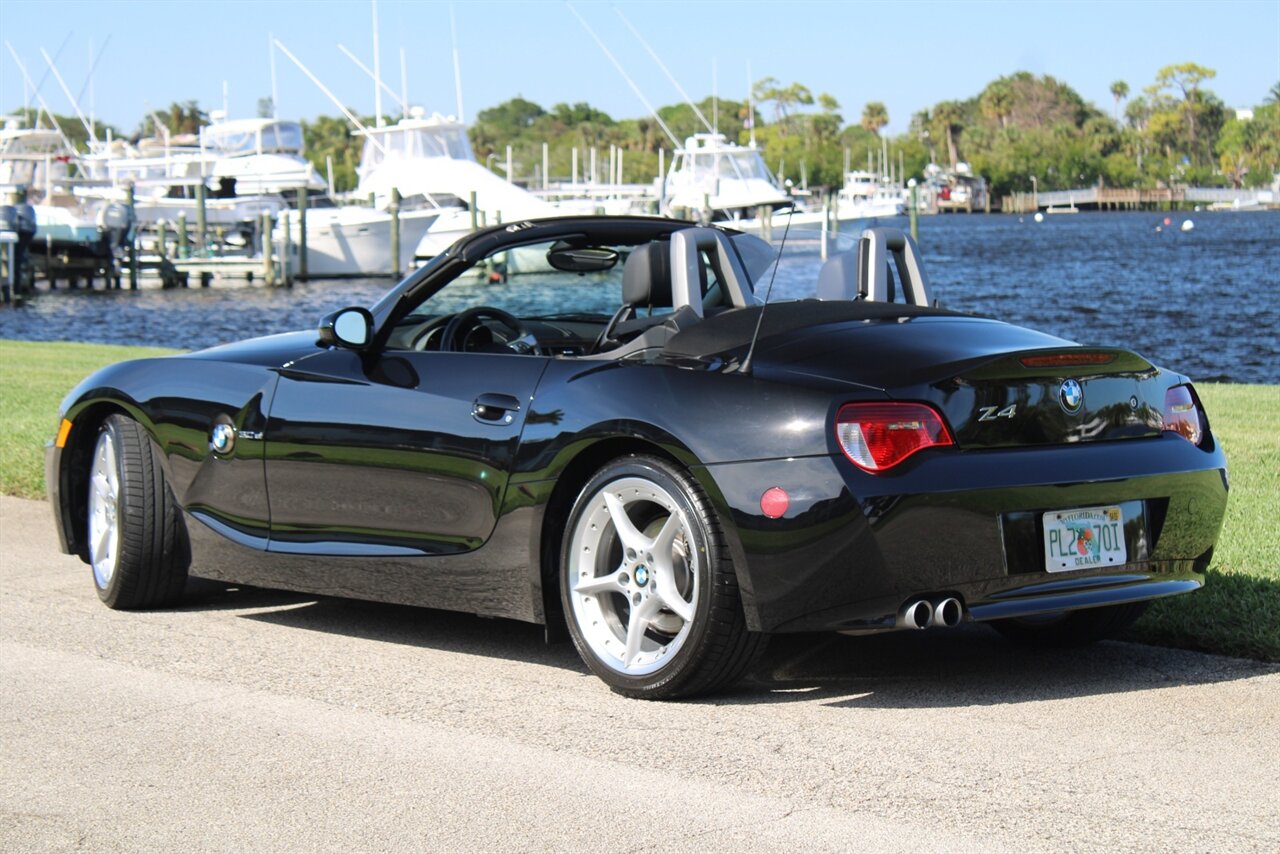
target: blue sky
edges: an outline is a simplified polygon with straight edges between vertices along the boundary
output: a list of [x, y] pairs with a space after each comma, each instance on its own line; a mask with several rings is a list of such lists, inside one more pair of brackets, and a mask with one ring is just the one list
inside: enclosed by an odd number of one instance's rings
[[[1193, 61], [1218, 70], [1209, 87], [1231, 106], [1257, 105], [1280, 78], [1280, 0], [1165, 0], [1161, 2], [814, 2], [578, 0], [574, 3], [654, 106], [680, 101], [678, 92], [626, 27], [615, 6], [643, 36], [695, 100], [711, 93], [715, 76], [722, 97], [742, 99], [749, 75], [800, 83], [837, 97], [846, 121], [856, 121], [866, 101], [887, 103], [892, 133], [904, 131], [912, 113], [944, 99], [969, 98], [997, 76], [1020, 70], [1055, 75], [1104, 110], [1111, 110], [1110, 82], [1123, 78], [1136, 95], [1164, 64]], [[369, 0], [221, 0], [214, 2], [127, 0], [0, 0], [0, 37], [12, 44], [35, 81], [47, 75], [40, 47], [52, 54], [67, 85], [98, 118], [131, 133], [146, 110], [194, 98], [205, 110], [222, 107], [225, 80], [231, 118], [255, 115], [258, 98], [272, 94], [268, 33], [281, 40], [345, 103], [364, 115], [374, 110], [373, 84], [338, 48], [339, 43], [373, 66], [372, 8]], [[465, 118], [518, 94], [541, 104], [586, 101], [618, 118], [641, 116], [646, 108], [561, 0], [455, 0]], [[435, 112], [456, 113], [449, 3], [378, 0], [381, 70], [388, 87], [401, 91], [400, 50], [405, 49], [409, 100]], [[280, 116], [306, 119], [338, 111], [288, 59], [276, 53]], [[23, 78], [7, 49], [0, 52], [0, 111], [24, 104]], [[73, 112], [57, 81], [50, 74], [40, 92], [56, 113]], [[90, 56], [102, 50], [90, 87]], [[383, 112], [396, 111], [388, 96]]]

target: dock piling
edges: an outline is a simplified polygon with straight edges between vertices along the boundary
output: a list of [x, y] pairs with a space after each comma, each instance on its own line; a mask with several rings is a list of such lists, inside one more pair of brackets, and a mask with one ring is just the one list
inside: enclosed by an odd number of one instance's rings
[[206, 229], [207, 225], [206, 208], [206, 189], [202, 180], [196, 187], [196, 226], [195, 245], [198, 253], [202, 256], [206, 254]]
[[912, 239], [918, 242], [918, 218], [919, 214], [918, 201], [918, 186], [916, 180], [913, 178], [908, 181], [908, 186], [910, 190], [909, 215], [909, 228]]
[[263, 270], [265, 282], [268, 287], [273, 287], [275, 283], [275, 274], [273, 262], [272, 227], [270, 212], [264, 212], [261, 217], [260, 223]]
[[401, 274], [401, 238], [400, 205], [401, 198], [399, 190], [393, 187], [390, 191], [390, 198], [388, 208], [391, 217], [390, 226], [391, 232], [390, 237], [391, 275], [393, 279], [399, 279]]
[[299, 251], [298, 278], [303, 281], [308, 280], [308, 252], [307, 219], [308, 196], [306, 187], [299, 187], [297, 191], [297, 206], [299, 218]]
[[134, 224], [130, 227], [129, 242], [130, 290], [137, 290], [139, 283], [138, 254], [138, 231], [136, 225], [135, 198], [135, 187], [131, 180], [126, 187], [126, 202], [129, 212], [129, 221]]

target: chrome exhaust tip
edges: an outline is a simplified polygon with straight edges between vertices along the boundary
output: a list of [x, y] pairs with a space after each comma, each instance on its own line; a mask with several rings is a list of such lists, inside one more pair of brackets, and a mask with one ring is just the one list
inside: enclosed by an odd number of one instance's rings
[[959, 625], [963, 617], [963, 607], [957, 598], [949, 597], [940, 600], [934, 605], [932, 619], [935, 624], [942, 627], [953, 628]]
[[898, 614], [897, 627], [909, 629], [925, 629], [932, 625], [934, 618], [934, 609], [930, 602], [923, 600], [916, 600], [905, 605]]

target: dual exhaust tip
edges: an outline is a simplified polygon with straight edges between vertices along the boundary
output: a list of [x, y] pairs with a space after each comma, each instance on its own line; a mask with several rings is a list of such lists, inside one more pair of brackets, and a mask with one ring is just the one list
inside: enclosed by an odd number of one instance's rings
[[899, 612], [897, 622], [898, 628], [913, 629], [924, 629], [934, 626], [952, 628], [959, 625], [963, 617], [963, 607], [959, 600], [953, 597], [947, 597], [932, 601], [924, 599], [909, 601]]

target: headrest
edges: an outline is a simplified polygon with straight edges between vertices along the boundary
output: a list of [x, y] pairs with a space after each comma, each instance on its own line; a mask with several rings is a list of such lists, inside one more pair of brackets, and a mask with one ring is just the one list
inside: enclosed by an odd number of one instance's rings
[[635, 306], [672, 307], [672, 289], [670, 267], [670, 245], [665, 242], [652, 242], [636, 248], [628, 257], [623, 272], [622, 298], [624, 303]]

